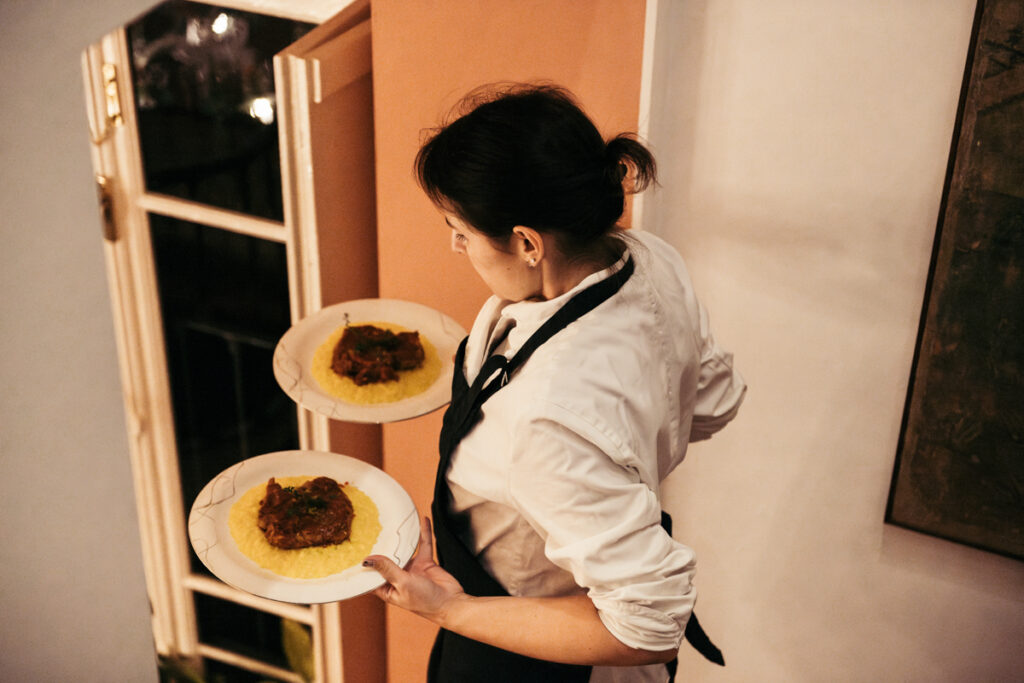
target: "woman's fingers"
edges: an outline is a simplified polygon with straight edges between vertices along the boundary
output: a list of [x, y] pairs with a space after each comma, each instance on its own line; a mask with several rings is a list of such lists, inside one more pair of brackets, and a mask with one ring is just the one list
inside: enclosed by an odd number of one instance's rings
[[420, 567], [427, 566], [431, 566], [435, 563], [434, 558], [432, 532], [430, 519], [423, 516], [420, 520], [420, 535], [415, 558], [414, 557], [413, 564]]
[[379, 555], [368, 556], [363, 562], [363, 566], [376, 570], [385, 581], [384, 585], [373, 591], [378, 597], [386, 602], [394, 602], [396, 598], [405, 593], [405, 588], [414, 575], [422, 575], [425, 570], [436, 565], [434, 561], [431, 524], [429, 518], [423, 516], [420, 520], [420, 535], [415, 556], [408, 565], [408, 571], [400, 567], [387, 557]]
[[423, 550], [424, 546], [432, 555], [433, 542], [432, 535], [432, 525], [429, 517], [422, 517], [420, 520], [420, 535], [419, 550]]
[[451, 598], [462, 594], [461, 584], [434, 562], [431, 522], [424, 516], [421, 520], [419, 541], [416, 554], [405, 570], [389, 558], [379, 555], [373, 555], [366, 558], [362, 564], [379, 572], [386, 583], [373, 591], [380, 599], [433, 619]]
[[383, 585], [377, 588], [373, 591], [376, 596], [386, 602], [391, 602], [392, 593], [395, 589], [395, 583], [401, 580], [401, 575], [406, 573], [393, 562], [387, 558], [379, 555], [373, 555], [368, 557], [362, 562], [363, 566], [373, 569], [379, 573], [385, 581]]
[[[420, 521], [420, 536], [415, 557], [409, 567], [411, 571], [415, 565], [422, 569], [422, 565], [430, 566], [434, 564], [431, 525], [429, 518], [423, 517]], [[370, 555], [362, 562], [363, 566], [377, 570], [388, 583], [394, 583], [393, 579], [409, 574], [387, 557], [379, 555]]]
[[373, 555], [368, 557], [362, 562], [363, 566], [374, 569], [383, 576], [386, 582], [392, 584], [401, 579], [401, 576], [406, 573], [392, 561], [386, 557], [378, 555]]

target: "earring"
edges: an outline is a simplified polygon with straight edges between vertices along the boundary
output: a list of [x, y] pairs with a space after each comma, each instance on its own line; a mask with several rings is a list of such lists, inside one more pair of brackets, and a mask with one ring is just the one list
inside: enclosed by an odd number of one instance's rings
[[535, 267], [536, 265], [536, 259], [535, 257], [531, 257], [528, 259], [528, 263], [529, 267]]

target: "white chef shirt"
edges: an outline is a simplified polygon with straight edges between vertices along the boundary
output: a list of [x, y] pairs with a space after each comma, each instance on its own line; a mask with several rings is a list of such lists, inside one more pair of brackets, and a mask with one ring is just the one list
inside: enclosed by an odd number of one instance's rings
[[[468, 515], [470, 536], [462, 539], [512, 596], [551, 596], [585, 592], [594, 603], [606, 628], [627, 646], [655, 651], [679, 647], [696, 598], [693, 550], [673, 540], [660, 526], [660, 482], [682, 461], [689, 441], [708, 437], [734, 417], [747, 387], [732, 367], [732, 355], [716, 345], [682, 259], [669, 244], [649, 233], [633, 231], [622, 236], [636, 270], [618, 293], [541, 345], [503, 388], [482, 405], [482, 418], [454, 450], [448, 476], [455, 511]], [[492, 348], [510, 358], [540, 325], [577, 293], [622, 268], [625, 257], [611, 267], [591, 275], [565, 295], [542, 302], [510, 302], [491, 296], [478, 315], [467, 342], [464, 373], [471, 384]], [[645, 667], [595, 667], [591, 681], [664, 681], [664, 665]]]

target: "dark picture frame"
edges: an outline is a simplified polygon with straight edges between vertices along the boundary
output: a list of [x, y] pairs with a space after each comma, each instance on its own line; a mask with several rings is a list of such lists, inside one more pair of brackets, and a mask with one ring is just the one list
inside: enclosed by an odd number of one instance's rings
[[886, 514], [886, 522], [1015, 558], [1024, 559], [1024, 3], [1019, 0], [978, 0], [950, 157]]

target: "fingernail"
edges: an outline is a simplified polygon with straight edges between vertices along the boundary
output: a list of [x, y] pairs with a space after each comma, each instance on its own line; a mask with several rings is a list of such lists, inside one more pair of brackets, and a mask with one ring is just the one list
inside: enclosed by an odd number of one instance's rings
[[371, 559], [367, 559], [362, 562], [362, 566], [372, 568], [374, 567], [374, 563]]

